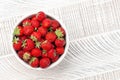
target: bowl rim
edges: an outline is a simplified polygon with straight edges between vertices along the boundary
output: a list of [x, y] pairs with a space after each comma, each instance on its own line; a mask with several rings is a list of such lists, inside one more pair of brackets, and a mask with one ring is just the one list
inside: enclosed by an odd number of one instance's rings
[[[62, 54], [60, 58], [55, 62], [51, 64], [51, 65], [46, 68], [40, 68], [40, 67], [38, 68], [34, 68], [29, 65], [23, 61], [23, 60], [19, 58], [13, 47], [13, 43], [12, 43], [11, 44], [11, 48], [13, 49], [11, 49], [13, 53], [16, 58], [21, 64], [27, 68], [34, 70], [47, 70], [52, 68], [56, 66], [61, 62], [62, 62], [62, 61], [66, 55], [68, 50], [69, 44], [68, 32], [65, 25], [64, 24], [62, 20], [57, 18], [56, 16], [44, 11], [43, 11], [45, 14], [53, 19], [57, 20], [65, 31], [66, 35], [65, 39], [66, 37], [66, 43], [65, 47], [64, 54]], [[24, 16], [19, 20], [17, 22], [15, 25], [14, 30], [13, 28], [13, 33], [15, 28], [15, 27], [19, 25], [24, 19], [28, 18], [33, 15], [37, 14], [37, 12], [35, 13], [31, 13]], [[12, 32], [11, 41], [11, 43], [13, 39], [13, 34]]]

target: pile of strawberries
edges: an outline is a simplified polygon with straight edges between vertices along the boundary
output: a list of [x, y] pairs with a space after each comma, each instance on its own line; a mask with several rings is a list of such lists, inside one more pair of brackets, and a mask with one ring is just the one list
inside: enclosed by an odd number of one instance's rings
[[66, 42], [65, 41], [65, 32], [63, 28], [61, 26], [57, 20], [53, 19], [49, 16], [48, 16], [43, 12], [41, 11], [36, 14], [25, 19], [15, 28], [14, 32], [13, 41], [13, 45], [14, 49], [20, 58], [31, 66], [35, 68], [42, 67], [40, 68], [45, 68], [49, 66], [53, 63], [57, 61], [64, 52]]

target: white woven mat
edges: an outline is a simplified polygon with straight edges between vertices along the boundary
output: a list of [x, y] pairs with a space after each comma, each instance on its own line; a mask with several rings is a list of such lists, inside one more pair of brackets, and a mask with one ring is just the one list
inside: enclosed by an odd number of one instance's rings
[[[118, 80], [120, 77], [120, 69], [119, 71], [120, 63], [120, 12], [120, 1], [118, 0], [101, 0], [101, 2], [97, 0], [90, 0], [87, 2], [79, 3], [72, 5], [71, 5], [64, 7], [49, 9], [44, 9], [44, 11], [48, 12], [55, 15], [59, 18], [62, 19], [65, 24], [69, 34], [70, 44], [69, 49], [67, 55], [63, 61], [57, 66], [54, 68], [50, 70], [44, 71], [35, 71], [28, 69], [18, 62], [16, 58], [12, 56], [12, 52], [10, 48], [10, 44], [11, 42], [9, 41], [12, 33], [15, 26], [14, 25], [23, 15], [16, 16], [12, 17], [1, 17], [0, 22], [0, 46], [1, 44], [0, 51], [0, 80], [37, 80], [41, 79], [46, 80]], [[36, 8], [32, 8], [28, 9], [24, 8], [23, 11], [28, 10], [29, 13], [30, 12], [35, 12], [40, 10], [37, 6]]]

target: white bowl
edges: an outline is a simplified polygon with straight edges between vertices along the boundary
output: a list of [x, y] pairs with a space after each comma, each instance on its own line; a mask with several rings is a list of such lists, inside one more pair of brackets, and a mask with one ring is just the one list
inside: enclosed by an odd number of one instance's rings
[[[30, 66], [30, 65], [26, 63], [21, 59], [19, 57], [13, 47], [13, 43], [12, 42], [13, 38], [13, 34], [10, 35], [12, 35], [11, 40], [11, 45], [12, 51], [19, 62], [27, 68], [29, 69], [38, 70], [46, 70], [54, 67], [60, 63], [64, 58], [66, 55], [68, 48], [69, 44], [68, 35], [67, 28], [66, 30], [65, 26], [62, 21], [53, 15], [50, 14], [45, 12], [47, 16], [48, 16], [58, 21], [64, 30], [65, 30], [66, 35], [65, 39], [66, 37], [66, 42], [64, 54], [62, 55], [61, 56], [56, 62], [52, 63], [49, 67], [45, 68], [39, 68], [41, 67], [37, 68], [34, 68]], [[19, 25], [24, 19], [28, 18], [33, 15], [35, 15], [35, 13], [30, 13], [32, 14], [28, 14], [28, 15], [23, 17], [16, 23], [15, 27]], [[14, 30], [13, 29], [13, 31], [14, 31]], [[19, 64], [19, 63], [18, 62], [18, 64]]]

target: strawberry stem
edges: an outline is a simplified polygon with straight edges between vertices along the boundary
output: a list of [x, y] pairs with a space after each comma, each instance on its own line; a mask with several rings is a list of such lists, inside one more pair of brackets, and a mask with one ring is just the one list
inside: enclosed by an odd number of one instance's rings
[[56, 28], [55, 34], [56, 34], [58, 38], [62, 38], [64, 36], [61, 30], [57, 29]]

